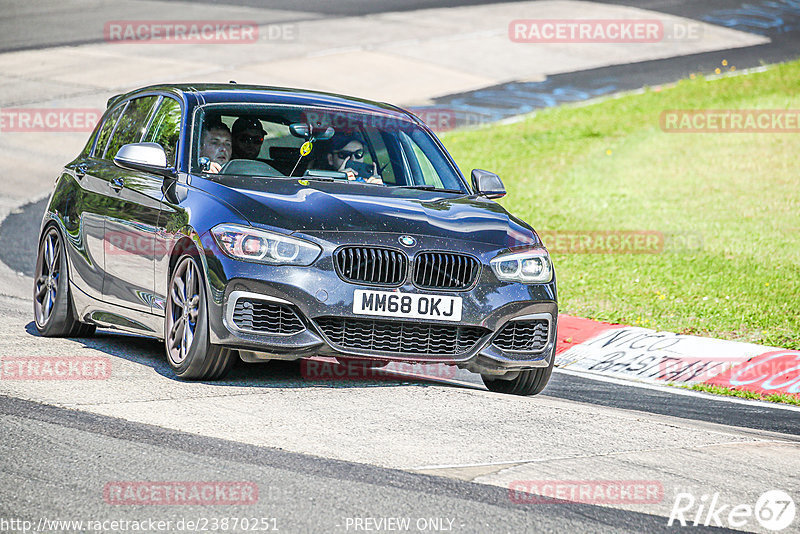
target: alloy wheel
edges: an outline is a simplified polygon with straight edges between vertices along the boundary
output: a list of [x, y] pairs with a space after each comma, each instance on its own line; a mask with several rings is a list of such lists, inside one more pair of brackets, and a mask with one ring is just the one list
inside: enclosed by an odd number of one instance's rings
[[200, 291], [200, 276], [196, 264], [191, 258], [187, 257], [180, 262], [176, 269], [171, 282], [167, 315], [167, 344], [168, 356], [174, 365], [179, 365], [185, 360], [194, 340], [201, 300]]
[[61, 271], [61, 259], [62, 249], [60, 237], [55, 229], [50, 228], [43, 239], [40, 251], [41, 259], [35, 281], [34, 302], [35, 314], [37, 322], [40, 326], [46, 325], [52, 314], [58, 294]]

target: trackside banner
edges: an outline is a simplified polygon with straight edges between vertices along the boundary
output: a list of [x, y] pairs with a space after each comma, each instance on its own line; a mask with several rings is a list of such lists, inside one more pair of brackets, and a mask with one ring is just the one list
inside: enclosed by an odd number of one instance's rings
[[655, 331], [650, 329], [602, 323], [560, 314], [558, 325], [558, 343], [560, 350], [556, 357], [556, 367], [654, 383], [703, 383], [753, 391], [765, 395], [779, 393], [800, 394], [800, 352], [746, 343]]

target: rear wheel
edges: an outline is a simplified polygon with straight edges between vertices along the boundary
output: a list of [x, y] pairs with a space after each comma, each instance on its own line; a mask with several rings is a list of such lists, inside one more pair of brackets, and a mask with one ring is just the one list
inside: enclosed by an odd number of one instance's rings
[[489, 390], [494, 392], [526, 396], [535, 395], [541, 392], [548, 383], [553, 370], [555, 357], [552, 354], [550, 364], [546, 367], [520, 371], [517, 377], [511, 380], [505, 380], [485, 375], [482, 375], [482, 379], [485, 385]]
[[222, 378], [230, 369], [237, 355], [233, 350], [210, 344], [209, 339], [208, 314], [205, 295], [205, 286], [200, 268], [194, 257], [190, 254], [180, 257], [170, 279], [165, 318], [165, 346], [169, 364], [178, 377], [189, 380], [213, 380]]
[[95, 326], [78, 321], [74, 313], [71, 300], [66, 252], [62, 238], [55, 226], [47, 226], [40, 242], [34, 278], [33, 298], [35, 325], [40, 334], [46, 337], [82, 337], [91, 336], [95, 331]]

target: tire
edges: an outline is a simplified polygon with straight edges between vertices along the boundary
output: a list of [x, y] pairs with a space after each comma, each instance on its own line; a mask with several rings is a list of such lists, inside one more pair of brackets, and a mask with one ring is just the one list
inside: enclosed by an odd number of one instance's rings
[[555, 355], [552, 353], [550, 364], [546, 367], [520, 371], [518, 376], [511, 380], [493, 379], [486, 375], [481, 375], [485, 386], [491, 391], [499, 393], [527, 396], [535, 395], [541, 392], [546, 386], [552, 374], [555, 359]]
[[48, 225], [41, 236], [34, 277], [33, 292], [34, 322], [39, 333], [45, 337], [87, 337], [93, 335], [96, 329], [95, 325], [80, 322], [75, 316], [70, 291], [68, 267], [64, 242], [55, 225]]
[[178, 377], [187, 380], [215, 380], [223, 378], [230, 369], [238, 355], [236, 351], [221, 346], [213, 345], [209, 342], [208, 309], [206, 303], [205, 285], [201, 269], [195, 255], [185, 254], [179, 258], [171, 275], [168, 290], [164, 331], [166, 355], [170, 366]]

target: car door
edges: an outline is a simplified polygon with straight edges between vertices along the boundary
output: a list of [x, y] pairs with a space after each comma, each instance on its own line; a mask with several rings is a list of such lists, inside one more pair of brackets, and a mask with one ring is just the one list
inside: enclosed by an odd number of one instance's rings
[[[71, 282], [75, 288], [95, 299], [102, 300], [105, 265], [105, 213], [109, 204], [113, 199], [109, 197], [109, 189], [104, 177], [104, 164], [101, 157], [106, 147], [127, 104], [118, 105], [105, 115], [104, 121], [93, 141], [93, 147], [67, 168], [75, 178], [75, 187], [71, 188], [70, 198], [64, 200], [64, 217], [63, 221], [67, 238], [73, 245], [66, 247], [69, 256]], [[61, 204], [60, 199], [54, 199], [56, 203]]]
[[132, 99], [121, 116], [103, 156], [102, 178], [106, 181], [111, 201], [104, 212], [105, 220], [105, 273], [103, 285], [103, 300], [108, 303], [123, 306], [137, 311], [150, 312], [153, 299], [154, 281], [153, 267], [154, 257], [154, 242], [162, 196], [162, 176], [123, 168], [115, 164], [113, 160], [121, 146], [126, 144], [141, 142], [153, 113], [162, 97], [155, 94]]
[[[178, 168], [179, 146], [181, 135], [181, 126], [183, 122], [183, 110], [178, 100], [164, 96], [142, 141], [157, 143], [163, 147], [166, 153], [167, 165], [174, 168]], [[174, 231], [173, 224], [180, 219], [170, 215], [174, 212], [162, 195], [162, 202], [157, 231], [156, 230], [154, 248], [155, 262], [153, 266], [155, 282], [154, 297], [151, 311], [156, 314], [162, 314], [165, 308], [168, 265], [171, 241], [169, 231]], [[175, 179], [166, 179], [162, 185], [162, 190], [164, 194], [171, 188], [175, 190]]]

